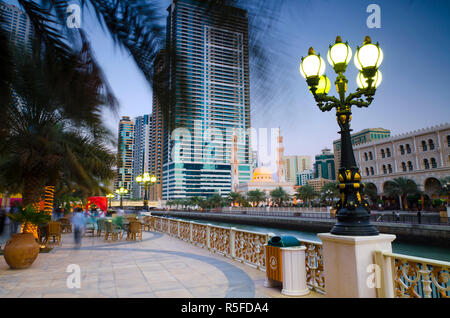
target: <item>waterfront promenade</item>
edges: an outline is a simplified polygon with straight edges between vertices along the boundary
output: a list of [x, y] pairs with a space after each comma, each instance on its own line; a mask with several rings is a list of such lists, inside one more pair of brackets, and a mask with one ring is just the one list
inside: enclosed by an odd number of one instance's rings
[[[104, 242], [102, 237], [83, 237], [82, 245], [78, 250], [74, 245], [73, 234], [63, 234], [62, 244], [56, 247], [49, 253], [41, 253], [30, 268], [22, 270], [11, 270], [0, 255], [0, 297], [64, 298], [83, 297], [95, 298], [126, 297], [138, 298], [149, 297], [180, 298], [234, 298], [238, 297], [253, 298], [286, 297], [281, 294], [279, 288], [264, 288], [265, 272], [252, 267], [197, 247], [165, 234], [156, 232], [144, 232], [142, 241], [130, 241]], [[81, 288], [67, 288], [67, 279], [72, 273], [65, 272], [69, 264], [75, 264], [80, 266]], [[326, 297], [312, 291], [306, 297]]]

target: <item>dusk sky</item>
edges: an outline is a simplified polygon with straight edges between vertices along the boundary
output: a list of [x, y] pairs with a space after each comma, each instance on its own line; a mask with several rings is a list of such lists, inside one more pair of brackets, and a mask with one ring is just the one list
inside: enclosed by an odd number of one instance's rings
[[[370, 107], [362, 109], [353, 108], [352, 128], [357, 131], [367, 128], [383, 127], [391, 130], [394, 135], [450, 121], [449, 102], [450, 98], [449, 47], [450, 18], [450, 1], [427, 1], [399, 0], [395, 1], [333, 0], [284, 0], [281, 12], [277, 12], [274, 24], [264, 35], [263, 39], [272, 61], [269, 85], [271, 98], [261, 97], [254, 84], [255, 74], [251, 71], [251, 127], [262, 128], [282, 128], [286, 155], [316, 155], [325, 147], [332, 148], [332, 141], [339, 138], [334, 111], [323, 113], [318, 109], [299, 70], [300, 58], [307, 55], [307, 50], [311, 46], [326, 59], [329, 44], [334, 42], [336, 35], [340, 35], [344, 41], [348, 41], [354, 53], [366, 35], [371, 36], [373, 42], [379, 42], [384, 54], [384, 60], [380, 68], [383, 75], [383, 80]], [[109, 126], [116, 134], [119, 117], [125, 115], [133, 117], [152, 112], [152, 93], [149, 85], [126, 52], [116, 47], [91, 16], [84, 11], [82, 26], [88, 33], [99, 61], [120, 103], [119, 115], [104, 114]], [[366, 12], [367, 6], [373, 3], [381, 7], [381, 29], [369, 29], [365, 23], [370, 13]], [[355, 78], [357, 73], [352, 59], [346, 72], [349, 92], [356, 90]], [[333, 83], [336, 75], [327, 62], [326, 74]], [[160, 13], [165, 17], [170, 0], [163, 0]], [[330, 94], [337, 94], [333, 84]]]

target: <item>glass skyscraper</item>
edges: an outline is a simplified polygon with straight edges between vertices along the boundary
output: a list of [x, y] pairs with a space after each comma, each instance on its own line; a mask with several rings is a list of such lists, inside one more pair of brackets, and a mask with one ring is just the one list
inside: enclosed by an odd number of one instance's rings
[[31, 53], [32, 47], [31, 40], [33, 36], [33, 31], [30, 19], [28, 17], [25, 12], [15, 6], [4, 3], [0, 3], [0, 15], [3, 20], [4, 26], [9, 34], [9, 39], [13, 45], [17, 48], [21, 48], [25, 49], [29, 53]]
[[144, 116], [139, 116], [134, 119], [134, 129], [133, 152], [133, 175], [132, 179], [133, 184], [132, 189], [132, 197], [137, 198], [144, 198], [144, 187], [135, 181], [138, 175], [143, 175], [144, 172], [150, 172], [150, 160], [151, 156], [150, 153], [151, 131], [151, 115], [142, 115]]
[[119, 123], [118, 138], [118, 145], [117, 174], [115, 183], [114, 187], [114, 191], [122, 187], [128, 190], [128, 193], [123, 196], [125, 198], [129, 198], [132, 196], [133, 174], [133, 154], [134, 132], [134, 122], [127, 116], [123, 116]]
[[169, 110], [165, 118], [164, 133], [163, 200], [196, 196], [207, 196], [217, 193], [225, 195], [231, 191], [231, 154], [233, 133], [237, 135], [238, 141], [239, 182], [246, 182], [250, 180], [249, 128], [250, 124], [249, 71], [248, 42], [248, 20], [246, 10], [228, 6], [211, 7], [208, 2], [191, 0], [174, 0], [168, 9], [167, 32], [168, 89], [170, 97], [167, 105]]

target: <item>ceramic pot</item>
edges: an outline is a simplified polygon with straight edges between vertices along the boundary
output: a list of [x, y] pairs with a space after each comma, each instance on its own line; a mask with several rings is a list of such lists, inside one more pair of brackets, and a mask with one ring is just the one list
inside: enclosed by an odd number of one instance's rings
[[30, 267], [37, 257], [40, 251], [40, 247], [31, 233], [21, 233], [19, 234], [13, 234], [11, 238], [6, 242], [5, 247], [3, 252], [5, 260], [9, 266], [13, 269], [22, 269]]

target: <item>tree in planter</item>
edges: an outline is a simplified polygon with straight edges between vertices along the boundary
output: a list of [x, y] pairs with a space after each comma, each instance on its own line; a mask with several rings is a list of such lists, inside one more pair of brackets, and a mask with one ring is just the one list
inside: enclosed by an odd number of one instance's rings
[[303, 201], [303, 202], [307, 203], [307, 206], [310, 206], [311, 200], [315, 198], [318, 194], [314, 189], [313, 187], [308, 184], [307, 184], [303, 186], [299, 188], [298, 188], [295, 194], [296, 198]]
[[51, 216], [44, 211], [40, 211], [35, 209], [31, 204], [25, 207], [19, 207], [19, 211], [14, 214], [7, 214], [14, 221], [22, 224], [22, 229], [21, 233], [25, 234], [26, 233], [34, 233], [34, 227], [47, 223], [51, 220]]
[[247, 200], [252, 203], [253, 203], [253, 206], [258, 206], [261, 202], [265, 202], [266, 198], [266, 194], [262, 191], [258, 189], [253, 190], [247, 192]]
[[271, 199], [280, 207], [284, 204], [283, 203], [290, 200], [290, 196], [289, 195], [282, 187], [278, 187], [270, 192]]
[[398, 177], [386, 182], [385, 191], [388, 196], [395, 197], [399, 197], [400, 209], [408, 210], [408, 206], [406, 198], [409, 195], [414, 195], [422, 193], [419, 189], [417, 184], [413, 180], [402, 177]]

